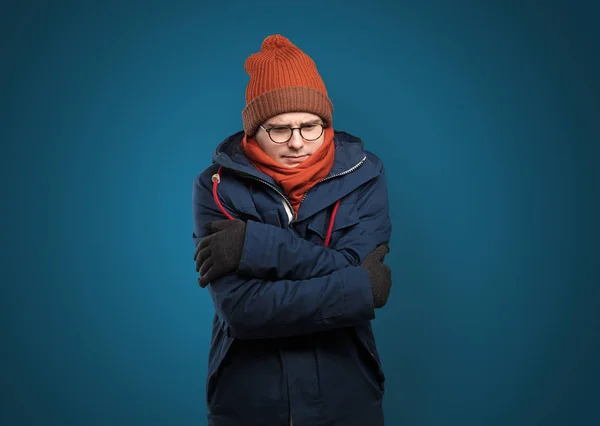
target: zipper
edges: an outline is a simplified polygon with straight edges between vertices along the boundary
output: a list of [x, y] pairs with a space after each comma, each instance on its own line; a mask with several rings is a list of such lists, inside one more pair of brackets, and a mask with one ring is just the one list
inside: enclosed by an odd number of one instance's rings
[[[297, 215], [294, 210], [292, 205], [287, 196], [275, 186], [266, 181], [255, 176], [238, 171], [234, 169], [229, 169], [238, 174], [257, 181], [262, 183], [266, 185], [278, 193], [289, 207], [291, 212], [294, 214], [294, 219], [296, 219]], [[362, 160], [352, 167], [344, 171], [324, 178], [320, 180], [308, 191], [303, 195], [300, 205], [303, 203], [306, 197], [311, 190], [319, 184], [325, 181], [346, 175], [353, 172], [361, 166], [366, 160], [368, 156], [364, 156]], [[294, 222], [293, 219], [290, 224]]]
[[357, 169], [366, 161], [367, 157], [365, 155], [361, 161], [349, 169], [345, 171], [326, 177], [317, 182], [317, 184], [315, 185], [308, 191], [304, 194], [300, 203], [300, 205], [302, 204], [310, 191], [319, 184], [323, 182], [328, 180], [346, 175], [350, 173], [351, 173]]
[[275, 186], [264, 180], [246, 173], [240, 172], [234, 169], [229, 169], [232, 170], [238, 174], [246, 177], [260, 182], [266, 185], [278, 193], [289, 207], [290, 211], [294, 212], [293, 206], [285, 194], [281, 191]]

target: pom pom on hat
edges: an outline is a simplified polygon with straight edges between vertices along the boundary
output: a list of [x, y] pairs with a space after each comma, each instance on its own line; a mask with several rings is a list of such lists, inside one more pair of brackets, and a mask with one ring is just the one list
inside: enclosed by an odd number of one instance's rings
[[279, 48], [291, 47], [295, 47], [290, 40], [283, 36], [279, 34], [275, 34], [265, 38], [261, 46], [261, 50], [265, 50]]

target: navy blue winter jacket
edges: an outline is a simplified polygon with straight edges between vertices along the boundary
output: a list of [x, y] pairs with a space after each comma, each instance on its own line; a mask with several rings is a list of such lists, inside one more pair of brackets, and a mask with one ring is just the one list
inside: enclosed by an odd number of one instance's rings
[[[193, 242], [195, 247], [206, 233], [204, 226], [207, 222], [225, 218], [214, 197], [212, 176], [221, 168], [220, 179], [216, 188], [218, 200], [229, 214], [246, 222], [247, 228], [241, 261], [237, 272], [213, 281], [207, 287], [215, 307], [206, 389], [209, 426], [289, 426], [291, 418], [294, 426], [383, 426], [382, 400], [384, 392], [384, 377], [371, 326], [375, 315], [368, 273], [359, 263], [380, 244], [390, 242], [391, 232], [387, 188], [383, 163], [373, 154], [364, 150], [362, 141], [344, 132], [335, 131], [335, 161], [329, 176], [311, 189], [300, 206], [297, 219], [290, 215], [291, 207], [282, 189], [268, 176], [256, 170], [241, 150], [242, 132], [232, 135], [218, 146], [213, 156], [213, 164], [198, 175], [193, 184]], [[340, 199], [328, 247], [324, 246], [333, 206]]]

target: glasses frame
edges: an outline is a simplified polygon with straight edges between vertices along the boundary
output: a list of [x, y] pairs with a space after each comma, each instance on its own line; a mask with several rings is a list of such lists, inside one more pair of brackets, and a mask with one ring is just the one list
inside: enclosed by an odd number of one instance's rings
[[[307, 124], [299, 127], [283, 126], [274, 126], [268, 129], [261, 124], [260, 126], [268, 135], [272, 142], [279, 145], [288, 143], [293, 136], [295, 130], [298, 130], [301, 137], [306, 141], [312, 142], [320, 138], [323, 134], [326, 127], [325, 123], [313, 123]], [[281, 141], [276, 141], [272, 138], [270, 134], [271, 130], [276, 129], [281, 129], [286, 128], [291, 130], [290, 136], [287, 140], [280, 142]], [[314, 125], [320, 126], [321, 130], [320, 134], [316, 137], [311, 139], [304, 137], [301, 130], [305, 127], [316, 126]]]

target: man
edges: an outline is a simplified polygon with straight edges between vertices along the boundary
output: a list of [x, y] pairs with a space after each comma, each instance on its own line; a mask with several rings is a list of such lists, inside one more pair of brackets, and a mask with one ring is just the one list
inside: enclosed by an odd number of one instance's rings
[[313, 60], [282, 35], [271, 35], [264, 40], [260, 51], [247, 58], [245, 68], [250, 78], [247, 88], [242, 131], [227, 138], [216, 148], [212, 165], [198, 175], [193, 184], [193, 237], [199, 285], [208, 289], [215, 307], [206, 392], [210, 426], [288, 426], [379, 426], [384, 425], [382, 407], [384, 378], [370, 322], [378, 309], [385, 305], [391, 288], [391, 270], [383, 262], [391, 236], [385, 169], [376, 155], [364, 150], [362, 140], [332, 128], [332, 104]]

